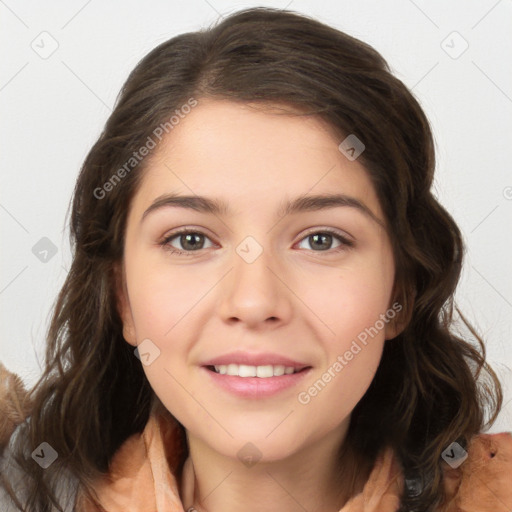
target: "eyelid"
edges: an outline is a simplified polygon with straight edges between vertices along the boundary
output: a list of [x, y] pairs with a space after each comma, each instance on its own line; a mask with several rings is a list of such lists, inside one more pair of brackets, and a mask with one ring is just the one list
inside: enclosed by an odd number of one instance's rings
[[161, 240], [157, 243], [162, 247], [172, 253], [177, 254], [182, 254], [193, 255], [196, 253], [200, 253], [203, 249], [195, 251], [186, 251], [174, 248], [175, 247], [170, 246], [170, 241], [182, 234], [190, 234], [190, 233], [202, 235], [206, 238], [211, 240], [211, 237], [202, 229], [192, 227], [188, 226], [184, 226], [163, 236]]
[[342, 239], [347, 243], [355, 243], [355, 238], [347, 232], [343, 230], [338, 229], [325, 226], [326, 227], [316, 227], [308, 229], [302, 236], [301, 240], [306, 237], [312, 234], [321, 233], [326, 233], [334, 235]]
[[[301, 242], [309, 236], [313, 234], [328, 234], [339, 240], [341, 244], [340, 247], [323, 251], [308, 250], [309, 252], [318, 253], [325, 253], [327, 255], [339, 252], [341, 250], [353, 247], [355, 244], [355, 238], [346, 232], [335, 228], [325, 227], [313, 227], [303, 233], [297, 243]], [[211, 240], [211, 237], [201, 228], [196, 228], [188, 226], [184, 226], [163, 236], [159, 244], [160, 245], [173, 254], [178, 254], [195, 255], [195, 253], [199, 253], [204, 249], [200, 249], [195, 251], [184, 251], [170, 246], [170, 241], [182, 234], [190, 234], [190, 233], [202, 235], [206, 238]]]
[[330, 255], [337, 254], [342, 251], [350, 249], [355, 246], [355, 241], [353, 237], [347, 233], [334, 228], [322, 227], [318, 228], [312, 228], [302, 235], [300, 239], [297, 243], [301, 243], [313, 234], [328, 234], [339, 241], [340, 246], [323, 251], [315, 251], [311, 249], [307, 250], [309, 253], [316, 254], [327, 257]]

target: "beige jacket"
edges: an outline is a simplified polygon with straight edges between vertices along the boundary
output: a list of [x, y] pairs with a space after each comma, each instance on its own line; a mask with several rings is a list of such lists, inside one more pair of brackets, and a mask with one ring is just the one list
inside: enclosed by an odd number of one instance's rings
[[[109, 474], [96, 483], [95, 489], [100, 499], [100, 504], [94, 504], [87, 500], [80, 490], [66, 494], [67, 489], [60, 489], [60, 494], [68, 500], [66, 512], [97, 512], [102, 510], [110, 512], [187, 512], [191, 506], [194, 493], [194, 470], [190, 457], [186, 461], [180, 482], [175, 475], [180, 447], [176, 422], [168, 412], [153, 412], [143, 432], [127, 439], [114, 456]], [[468, 458], [457, 468], [452, 468], [446, 463], [445, 486], [448, 502], [441, 512], [512, 512], [512, 434], [480, 434], [474, 438], [468, 449]], [[403, 480], [400, 464], [391, 449], [387, 448], [381, 452], [362, 493], [353, 497], [339, 512], [394, 512], [398, 509]], [[25, 392], [21, 379], [0, 364], [0, 450], [8, 449], [9, 441], [14, 430], [29, 414], [30, 408], [25, 399]], [[0, 489], [0, 512], [17, 511]], [[2, 477], [9, 477], [14, 470], [9, 467], [9, 457], [3, 454]], [[63, 486], [73, 487], [72, 479]]]

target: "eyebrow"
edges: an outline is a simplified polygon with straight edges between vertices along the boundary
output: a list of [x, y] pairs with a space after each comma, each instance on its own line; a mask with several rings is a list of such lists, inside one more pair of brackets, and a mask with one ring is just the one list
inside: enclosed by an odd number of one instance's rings
[[[354, 208], [384, 227], [382, 220], [377, 217], [368, 206], [358, 199], [344, 194], [321, 194], [319, 195], [308, 195], [300, 196], [292, 200], [285, 201], [278, 209], [277, 216], [282, 217], [295, 213], [315, 211], [339, 207], [349, 207]], [[227, 202], [217, 199], [194, 195], [179, 195], [174, 193], [159, 196], [153, 202], [144, 212], [141, 219], [141, 223], [150, 213], [163, 208], [175, 207], [189, 209], [203, 213], [207, 213], [220, 216], [226, 216], [230, 214], [230, 209]]]

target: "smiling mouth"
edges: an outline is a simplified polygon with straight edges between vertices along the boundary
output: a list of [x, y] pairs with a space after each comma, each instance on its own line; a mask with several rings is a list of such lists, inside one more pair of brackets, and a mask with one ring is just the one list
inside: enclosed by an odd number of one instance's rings
[[245, 378], [250, 377], [255, 377], [263, 379], [267, 378], [285, 376], [303, 372], [312, 367], [309, 366], [298, 368], [290, 367], [282, 365], [266, 365], [258, 366], [231, 364], [226, 365], [210, 365], [206, 366], [207, 369], [215, 373], [222, 375], [232, 376]]

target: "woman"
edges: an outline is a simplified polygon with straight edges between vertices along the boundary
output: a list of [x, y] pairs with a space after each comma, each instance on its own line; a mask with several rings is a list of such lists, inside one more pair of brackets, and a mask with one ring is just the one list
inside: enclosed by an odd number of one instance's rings
[[391, 74], [383, 58], [368, 45], [319, 22], [291, 12], [260, 8], [238, 12], [209, 30], [180, 35], [156, 47], [131, 73], [104, 130], [85, 160], [74, 193], [71, 229], [75, 257], [58, 300], [49, 332], [45, 373], [25, 400], [19, 389], [19, 427], [4, 458], [3, 484], [26, 510], [49, 510], [52, 493], [61, 510], [191, 510], [206, 511], [253, 510], [394, 511], [453, 510], [510, 503], [511, 437], [478, 435], [496, 417], [502, 402], [500, 383], [485, 361], [484, 344], [467, 323], [482, 352], [451, 330], [454, 291], [461, 271], [463, 248], [459, 228], [430, 192], [435, 164], [432, 135], [425, 115], [407, 88]]

